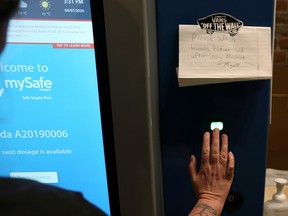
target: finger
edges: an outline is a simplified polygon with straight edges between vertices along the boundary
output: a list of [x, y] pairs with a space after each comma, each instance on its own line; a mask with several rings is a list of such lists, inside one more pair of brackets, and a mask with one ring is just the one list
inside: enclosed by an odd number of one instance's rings
[[228, 150], [228, 136], [225, 134], [224, 133], [221, 137], [221, 144], [220, 159], [220, 163], [225, 167], [227, 166], [227, 162]]
[[192, 181], [196, 178], [197, 174], [197, 167], [196, 169], [197, 162], [196, 157], [193, 155], [191, 155], [189, 166], [189, 171], [191, 178]]
[[235, 162], [234, 154], [231, 152], [228, 153], [228, 158], [227, 173], [227, 177], [229, 180], [233, 180], [234, 176]]
[[209, 165], [210, 159], [210, 134], [209, 132], [205, 132], [203, 136], [202, 150], [201, 157], [201, 166], [205, 166]]
[[219, 128], [218, 130], [217, 128], [213, 130], [212, 135], [211, 151], [210, 156], [211, 158], [210, 159], [212, 164], [214, 163], [218, 163], [219, 161], [219, 156], [220, 140], [219, 142], [220, 133]]

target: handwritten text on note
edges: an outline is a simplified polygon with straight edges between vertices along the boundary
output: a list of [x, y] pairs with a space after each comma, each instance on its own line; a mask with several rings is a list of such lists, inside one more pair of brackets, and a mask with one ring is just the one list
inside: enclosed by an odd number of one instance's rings
[[269, 79], [272, 75], [271, 50], [271, 32], [270, 28], [264, 27], [242, 27], [236, 36], [231, 36], [228, 34], [215, 32], [212, 34], [208, 34], [196, 25], [179, 25], [179, 65], [178, 72], [179, 84], [185, 80], [185, 85], [193, 85], [215, 83], [239, 81], [243, 80], [264, 79]]

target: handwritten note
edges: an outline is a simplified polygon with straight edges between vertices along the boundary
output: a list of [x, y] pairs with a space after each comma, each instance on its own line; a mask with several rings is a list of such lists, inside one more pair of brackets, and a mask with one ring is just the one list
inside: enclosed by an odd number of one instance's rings
[[271, 29], [267, 27], [242, 27], [235, 36], [230, 36], [229, 34], [225, 33], [214, 32], [213, 34], [207, 34], [206, 31], [201, 30], [199, 26], [195, 25], [179, 25], [179, 68], [177, 69], [179, 86], [187, 86], [238, 81], [265, 79], [270, 79], [272, 75], [271, 46]]

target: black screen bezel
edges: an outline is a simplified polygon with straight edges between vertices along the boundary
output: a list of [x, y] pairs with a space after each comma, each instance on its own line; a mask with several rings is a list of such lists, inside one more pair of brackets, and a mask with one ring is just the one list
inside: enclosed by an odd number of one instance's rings
[[92, 20], [94, 39], [96, 62], [97, 75], [99, 96], [101, 117], [103, 137], [104, 148], [106, 169], [108, 188], [110, 206], [110, 210], [111, 216], [120, 216], [120, 210], [117, 175], [116, 160], [114, 137], [113, 127], [112, 112], [111, 98], [110, 93], [109, 72], [108, 65], [107, 48], [106, 41], [105, 24], [104, 9], [103, 0], [90, 0]]

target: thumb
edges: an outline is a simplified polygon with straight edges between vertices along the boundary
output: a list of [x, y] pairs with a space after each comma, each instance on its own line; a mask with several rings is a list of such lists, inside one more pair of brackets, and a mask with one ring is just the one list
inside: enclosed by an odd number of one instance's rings
[[189, 171], [191, 178], [192, 182], [194, 178], [195, 180], [195, 178], [197, 174], [197, 170], [196, 166], [197, 162], [196, 157], [193, 155], [191, 155], [189, 166]]

